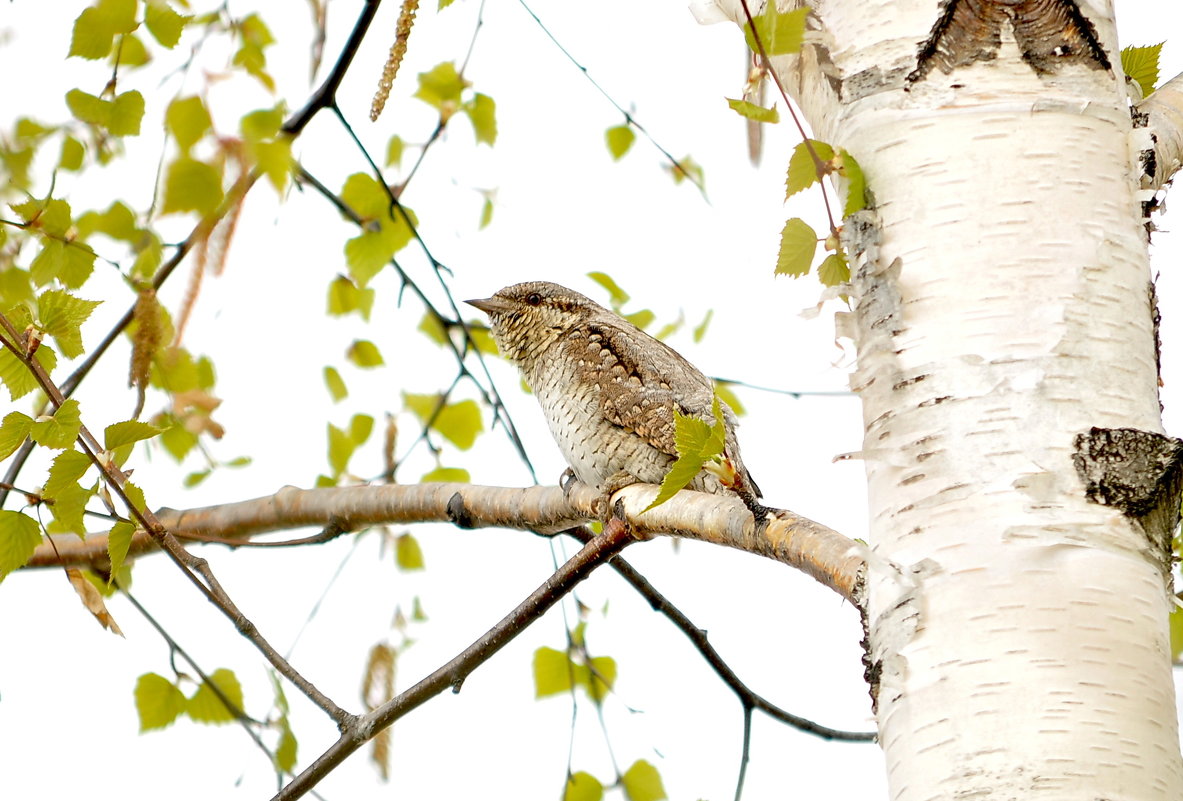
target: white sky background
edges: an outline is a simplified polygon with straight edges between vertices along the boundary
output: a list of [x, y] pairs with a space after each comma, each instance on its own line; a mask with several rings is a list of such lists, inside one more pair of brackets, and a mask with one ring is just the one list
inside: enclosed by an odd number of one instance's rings
[[[818, 217], [816, 194], [790, 210], [783, 207], [783, 166], [796, 139], [787, 124], [767, 129], [763, 170], [748, 165], [743, 124], [722, 99], [742, 91], [744, 47], [734, 27], [698, 27], [681, 2], [531, 3], [558, 39], [676, 157], [690, 153], [705, 169], [708, 203], [687, 183], [674, 188], [657, 151], [641, 136], [621, 164], [609, 160], [602, 132], [623, 121], [513, 0], [488, 4], [467, 78], [497, 101], [497, 145], [474, 147], [467, 120], [455, 119], [404, 196], [435, 256], [453, 269], [456, 298], [485, 297], [505, 284], [537, 277], [560, 281], [603, 300], [587, 271], [607, 271], [663, 324], [683, 310], [691, 327], [715, 309], [707, 339], [697, 346], [685, 331], [670, 341], [708, 374], [795, 390], [844, 390], [847, 356], [835, 346], [830, 315], [807, 321], [797, 315], [819, 295], [818, 283], [771, 278], [777, 234], [787, 216]], [[308, 486], [327, 468], [324, 422], [401, 409], [400, 393], [443, 389], [454, 374], [450, 359], [413, 333], [423, 312], [411, 296], [396, 310], [393, 274], [381, 276], [373, 323], [324, 318], [325, 286], [344, 267], [342, 245], [355, 231], [310, 190], [278, 205], [268, 186], [251, 193], [223, 277], [206, 281], [185, 343], [215, 359], [226, 437], [212, 449], [218, 458], [252, 455], [252, 468], [219, 472], [194, 491], [183, 491], [171, 459], [136, 455], [136, 475], [153, 506], [184, 507], [263, 496], [286, 484]], [[0, 587], [0, 756], [8, 797], [269, 797], [275, 782], [265, 758], [236, 727], [212, 728], [185, 722], [140, 737], [131, 693], [137, 676], [150, 670], [171, 677], [167, 646], [124, 600], [110, 602], [126, 641], [100, 630], [57, 572], [12, 575]], [[398, 574], [373, 535], [298, 552], [202, 550], [235, 600], [281, 651], [286, 651], [344, 558], [355, 551], [293, 653], [294, 664], [340, 704], [355, 711], [365, 652], [390, 632], [393, 609], [419, 595], [429, 617], [398, 664], [398, 689], [404, 689], [478, 637], [553, 570], [550, 544], [525, 533], [432, 526], [415, 530], [428, 560], [425, 574]], [[830, 592], [778, 564], [721, 549], [660, 540], [632, 547], [625, 556], [700, 626], [749, 687], [791, 711], [839, 728], [871, 728], [854, 611]], [[572, 729], [570, 699], [534, 701], [529, 662], [537, 646], [564, 647], [563, 618], [556, 609], [468, 679], [460, 695], [439, 697], [394, 726], [394, 781], [384, 787], [360, 752], [318, 788], [326, 798], [556, 798], [561, 791]], [[606, 570], [581, 587], [592, 651], [618, 659], [618, 693], [604, 706], [609, 743], [622, 770], [640, 757], [659, 767], [671, 799], [730, 799], [741, 745], [740, 706], [678, 633]], [[862, 466], [832, 458], [860, 447], [860, 414], [853, 398], [805, 398], [747, 391], [741, 437], [746, 461], [772, 502], [812, 517], [855, 537], [865, 533]], [[65, 58], [77, 2], [38, 3], [20, 0], [0, 7], [0, 123], [28, 113], [47, 122], [68, 119], [63, 94], [73, 85], [97, 93], [109, 75], [103, 65]], [[378, 158], [393, 131], [412, 142], [429, 134], [435, 113], [409, 96], [417, 73], [464, 54], [479, 4], [464, 0], [439, 15], [425, 2], [391, 103], [377, 125], [366, 117], [399, 6], [388, 0], [341, 90], [340, 106]], [[883, 798], [880, 752], [872, 745], [828, 744], [756, 715], [746, 798]], [[244, 685], [249, 713], [266, 716], [272, 691], [261, 659], [164, 558], [141, 559], [132, 591], [206, 670], [232, 667]], [[280, 40], [267, 54], [282, 97], [298, 109], [309, 94], [307, 4], [272, 2], [261, 12]], [[1177, 435], [1183, 426], [1172, 400], [1178, 375], [1179, 241], [1167, 216], [1153, 248], [1163, 314], [1166, 427]], [[333, 188], [366, 166], [339, 126], [324, 112], [296, 145], [306, 167]], [[517, 392], [514, 372], [498, 363], [496, 376], [544, 483], [554, 483], [563, 465], [532, 399]], [[530, 479], [499, 430], [483, 437], [471, 455], [445, 449], [444, 464], [468, 467], [479, 483], [525, 485]], [[127, 416], [134, 400], [123, 388], [126, 362], [111, 358], [80, 391], [83, 415], [93, 429]], [[1183, 30], [1183, 14], [1136, 0], [1120, 5], [1122, 44], [1150, 44]], [[146, 179], [59, 181], [58, 193], [78, 208], [104, 207], [116, 195], [146, 208]], [[175, 95], [200, 90], [199, 75], [160, 81], [153, 69], [121, 73], [120, 90], [141, 89], [152, 121]], [[580, 706], [572, 767], [612, 779], [605, 739], [589, 706]], [[288, 687], [303, 766], [336, 738], [329, 721]], [[227, 98], [239, 108], [216, 125], [233, 134], [237, 113], [274, 102], [256, 87], [237, 81], [212, 88], [211, 106]], [[388, 366], [364, 376], [344, 366], [343, 349], [357, 336], [382, 347]], [[361, 4], [332, 2], [325, 67], [334, 60]], [[333, 407], [320, 377], [324, 363], [341, 366], [352, 395]], [[128, 147], [154, 171], [163, 137], [148, 126]], [[109, 303], [83, 331], [93, 345], [124, 308]], [[411, 245], [399, 259], [440, 300], [419, 253]], [[493, 224], [479, 233], [480, 189], [498, 188]], [[376, 441], [351, 463], [362, 476], [382, 470]], [[1183, 46], [1169, 40], [1162, 60], [1165, 78], [1183, 70]], [[432, 466], [421, 447], [400, 475], [408, 482]], [[174, 310], [188, 277], [185, 267], [162, 296]], [[403, 452], [417, 426], [403, 415]]]

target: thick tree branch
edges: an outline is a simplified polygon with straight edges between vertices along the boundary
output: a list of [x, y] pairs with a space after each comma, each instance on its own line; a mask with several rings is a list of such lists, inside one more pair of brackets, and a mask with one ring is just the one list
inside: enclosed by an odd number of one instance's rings
[[1148, 115], [1148, 127], [1155, 138], [1153, 149], [1155, 160], [1151, 186], [1146, 188], [1158, 189], [1165, 185], [1183, 165], [1183, 73], [1168, 81], [1158, 88], [1137, 107], [1139, 111]]
[[[421, 484], [308, 489], [285, 487], [273, 495], [240, 502], [187, 510], [161, 509], [157, 514], [161, 526], [181, 540], [247, 540], [268, 532], [312, 526], [351, 530], [375, 525], [423, 522], [450, 522], [466, 528], [495, 527], [526, 529], [550, 535], [596, 518], [599, 493], [576, 483], [566, 497], [559, 487], [506, 488], [452, 483]], [[672, 535], [728, 546], [777, 560], [803, 571], [856, 605], [865, 561], [863, 548], [852, 540], [816, 522], [782, 509], [758, 525], [739, 499], [682, 490], [673, 500], [642, 514], [658, 490], [652, 485], [633, 485], [615, 494], [624, 518], [641, 535]], [[55, 537], [54, 546], [42, 544], [30, 560], [27, 567], [104, 565], [108, 546], [104, 534], [96, 534], [81, 541], [69, 535]], [[155, 541], [144, 531], [135, 532], [128, 556], [156, 549]]]

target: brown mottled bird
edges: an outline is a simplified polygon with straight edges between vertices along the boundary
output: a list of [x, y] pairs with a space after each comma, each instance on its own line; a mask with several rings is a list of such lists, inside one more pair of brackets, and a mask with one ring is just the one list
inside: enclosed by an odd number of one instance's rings
[[[551, 282], [532, 281], [506, 287], [487, 299], [466, 301], [489, 315], [491, 331], [503, 355], [516, 364], [542, 407], [552, 433], [575, 477], [607, 494], [636, 482], [659, 484], [676, 458], [674, 410], [713, 424], [712, 406], [715, 398], [713, 382], [672, 349], [580, 293]], [[735, 492], [760, 518], [759, 489], [742, 463], [735, 434], [735, 414], [724, 402], [719, 404], [725, 419], [725, 458], [734, 477], [728, 480], [704, 468], [687, 488], [710, 493]]]

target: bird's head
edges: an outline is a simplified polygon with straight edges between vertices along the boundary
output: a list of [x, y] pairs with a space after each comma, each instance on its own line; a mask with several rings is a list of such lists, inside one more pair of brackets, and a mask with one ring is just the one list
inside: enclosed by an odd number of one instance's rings
[[490, 298], [465, 301], [489, 315], [491, 331], [502, 354], [524, 368], [529, 367], [554, 343], [566, 333], [603, 309], [598, 304], [578, 292], [554, 283], [542, 281], [531, 281], [517, 284], [501, 289]]

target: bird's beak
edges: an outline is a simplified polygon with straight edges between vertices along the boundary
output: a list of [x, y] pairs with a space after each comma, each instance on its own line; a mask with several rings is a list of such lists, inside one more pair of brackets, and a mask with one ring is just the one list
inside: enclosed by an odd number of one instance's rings
[[495, 297], [483, 299], [476, 299], [463, 301], [466, 303], [486, 313], [491, 315], [510, 311], [513, 307], [511, 303]]

